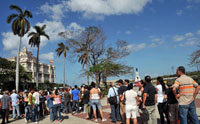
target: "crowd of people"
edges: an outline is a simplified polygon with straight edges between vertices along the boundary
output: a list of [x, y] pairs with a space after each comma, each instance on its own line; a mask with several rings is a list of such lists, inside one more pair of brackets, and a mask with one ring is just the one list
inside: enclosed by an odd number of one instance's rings
[[85, 118], [90, 119], [95, 118], [94, 122], [98, 122], [97, 116], [99, 112], [102, 120], [103, 121], [101, 122], [106, 121], [103, 114], [100, 99], [100, 90], [93, 81], [90, 86], [86, 85], [81, 86], [79, 89], [77, 85], [74, 86], [74, 88], [70, 87], [57, 89], [53, 90], [37, 91], [36, 89], [26, 90], [18, 93], [14, 90], [11, 92], [7, 91], [9, 90], [4, 91], [2, 95], [0, 95], [1, 103], [0, 105], [2, 118], [2, 124], [9, 123], [9, 115], [12, 110], [12, 118], [15, 120], [19, 119], [24, 118], [24, 119], [26, 123], [31, 122], [33, 122], [38, 123], [40, 119], [46, 115], [50, 114], [50, 121], [52, 122], [56, 121], [61, 122], [63, 119], [61, 115], [61, 113], [66, 113], [66, 114], [70, 113], [75, 114], [81, 112], [79, 111], [84, 111], [84, 113], [87, 113]]
[[[164, 124], [166, 120], [167, 124], [187, 124], [190, 120], [190, 122], [196, 124], [200, 124], [196, 113], [196, 109], [194, 101], [199, 91], [199, 87], [197, 83], [190, 77], [185, 75], [185, 68], [181, 66], [177, 68], [177, 73], [178, 77], [175, 82], [170, 82], [164, 83], [163, 77], [158, 77], [156, 85], [152, 83], [151, 76], [146, 76], [143, 81], [136, 82], [139, 88], [134, 88], [135, 85], [127, 80], [118, 80], [115, 85], [111, 85], [108, 91], [107, 98], [107, 103], [110, 104], [111, 111], [111, 115], [112, 123], [116, 123], [117, 121], [123, 124], [129, 124], [131, 123], [136, 124], [139, 122], [142, 124], [157, 124], [156, 107], [157, 107], [160, 117], [160, 123]], [[70, 87], [51, 90], [42, 90], [38, 91], [37, 89], [25, 90], [18, 93], [14, 90], [10, 92], [6, 90], [0, 96], [0, 109], [2, 120], [2, 124], [9, 123], [9, 115], [12, 110], [12, 118], [15, 120], [19, 119], [24, 118], [26, 123], [31, 122], [37, 123], [46, 115], [50, 114], [50, 121], [53, 122], [55, 121], [60, 122], [63, 120], [61, 113], [69, 113], [76, 114], [82, 111], [82, 112], [86, 113], [85, 119], [90, 119], [94, 118], [94, 122], [99, 122], [98, 119], [100, 117], [102, 122], [107, 121], [104, 117], [102, 110], [101, 100], [101, 90], [96, 86], [95, 82], [92, 82], [91, 85], [82, 85], [80, 89], [76, 84], [74, 88]], [[140, 114], [140, 118], [138, 121], [137, 115]]]
[[[199, 124], [199, 122], [194, 101], [198, 93], [200, 88], [196, 82], [190, 77], [186, 75], [184, 66], [177, 67], [177, 74], [178, 78], [173, 82], [164, 82], [163, 77], [157, 77], [156, 84], [153, 84], [150, 76], [146, 76], [144, 80], [137, 82], [139, 89], [133, 88], [134, 83], [129, 83], [129, 80], [118, 80], [116, 86], [111, 85], [108, 94], [108, 103], [110, 103], [112, 123], [116, 123], [118, 121], [124, 124], [130, 124], [131, 120], [135, 124], [139, 122], [141, 124], [156, 124], [158, 123], [156, 111], [156, 107], [157, 107], [160, 118], [159, 120], [161, 124], [165, 124], [165, 120], [167, 124], [189, 124], [187, 123]], [[141, 116], [138, 122], [137, 113]]]

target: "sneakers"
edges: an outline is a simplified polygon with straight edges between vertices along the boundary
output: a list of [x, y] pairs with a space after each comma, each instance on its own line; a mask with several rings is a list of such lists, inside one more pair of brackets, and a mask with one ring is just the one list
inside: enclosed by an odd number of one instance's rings
[[103, 118], [102, 121], [103, 122], [107, 121], [107, 119]]
[[98, 122], [98, 119], [93, 120], [96, 122]]
[[24, 119], [27, 124], [28, 122], [26, 118], [25, 117]]

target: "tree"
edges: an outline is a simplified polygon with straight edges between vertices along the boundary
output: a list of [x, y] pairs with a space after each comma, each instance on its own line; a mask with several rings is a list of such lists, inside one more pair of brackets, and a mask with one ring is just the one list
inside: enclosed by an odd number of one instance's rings
[[126, 41], [122, 40], [118, 40], [116, 43], [116, 46], [112, 45], [112, 47], [109, 47], [105, 50], [103, 58], [100, 59], [100, 63], [91, 67], [90, 69], [90, 73], [93, 73], [98, 74], [98, 82], [100, 82], [103, 78], [103, 83], [106, 83], [107, 77], [112, 77], [116, 76], [129, 74], [132, 73], [133, 67], [132, 67], [122, 64], [119, 63], [119, 59], [120, 59], [129, 55], [130, 54], [130, 50], [128, 48], [128, 43]]
[[64, 57], [63, 62], [63, 67], [64, 65], [63, 72], [63, 85], [65, 88], [65, 63], [66, 57], [66, 53], [69, 49], [68, 45], [67, 47], [63, 42], [59, 43], [58, 44], [58, 48], [56, 50], [58, 56], [61, 56], [62, 52]]
[[193, 52], [190, 56], [190, 65], [192, 66], [196, 66], [197, 68], [197, 72], [199, 70], [200, 64], [200, 58], [199, 60], [200, 56], [200, 50], [197, 50]]
[[43, 27], [38, 26], [34, 26], [34, 28], [36, 31], [37, 32], [32, 32], [28, 34], [28, 37], [32, 36], [31, 37], [29, 40], [29, 46], [30, 44], [32, 48], [33, 45], [35, 47], [36, 45], [37, 49], [37, 53], [36, 66], [36, 88], [38, 89], [39, 71], [39, 53], [40, 41], [41, 43], [40, 39], [42, 39], [39, 37], [43, 36], [47, 38], [48, 40], [50, 39], [48, 35], [46, 34], [44, 30], [45, 30], [46, 26], [46, 25], [41, 26]]
[[[59, 33], [59, 35], [63, 36], [67, 41], [68, 45], [73, 52], [78, 58], [78, 62], [82, 64], [83, 69], [87, 70], [86, 71], [87, 77], [87, 82], [89, 85], [89, 70], [90, 66], [93, 66], [99, 63], [100, 62], [99, 60], [102, 55], [103, 55], [104, 51], [104, 43], [105, 39], [106, 39], [103, 31], [101, 28], [94, 26], [90, 26], [81, 31], [75, 32], [71, 31], [67, 31]], [[97, 74], [96, 76], [98, 76]]]
[[[10, 88], [10, 90], [13, 88], [8, 86], [12, 85], [13, 87], [13, 84], [12, 84], [15, 80], [15, 76], [16, 62], [9, 61], [6, 59], [0, 57], [0, 81], [3, 85], [2, 89], [3, 88], [6, 88], [8, 90], [7, 88]], [[19, 73], [20, 82], [31, 81], [32, 77], [31, 79], [31, 74], [26, 72], [23, 66], [22, 67], [20, 64], [19, 69], [20, 75]]]
[[101, 63], [96, 65], [97, 66], [92, 66], [90, 69], [90, 73], [97, 73], [99, 74], [99, 78], [98, 81], [99, 79], [98, 83], [99, 81], [100, 83], [103, 78], [103, 83], [105, 83], [108, 76], [109, 77], [113, 77], [117, 76], [117, 77], [121, 75], [124, 75], [132, 73], [133, 68], [129, 66], [123, 64], [113, 63], [115, 62], [110, 62], [102, 61]]
[[31, 12], [27, 10], [23, 11], [22, 10], [21, 8], [15, 5], [10, 5], [10, 9], [13, 10], [19, 11], [18, 12], [18, 14], [12, 14], [7, 17], [7, 23], [11, 23], [12, 20], [12, 31], [14, 35], [18, 35], [20, 37], [20, 41], [18, 47], [18, 51], [16, 63], [16, 91], [20, 90], [19, 89], [19, 60], [20, 60], [19, 56], [21, 44], [22, 38], [29, 30], [30, 28], [30, 24], [28, 20], [26, 19], [28, 18], [32, 18], [32, 14]]

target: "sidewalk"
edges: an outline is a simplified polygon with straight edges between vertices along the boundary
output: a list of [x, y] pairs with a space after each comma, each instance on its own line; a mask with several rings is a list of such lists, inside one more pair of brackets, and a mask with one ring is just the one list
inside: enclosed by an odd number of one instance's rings
[[[94, 122], [90, 121], [80, 118], [70, 115], [72, 114], [65, 115], [67, 114], [62, 114], [64, 120], [61, 122], [56, 122], [56, 121], [52, 123], [51, 123], [49, 119], [51, 117], [47, 116], [43, 119], [40, 121], [39, 120], [39, 124], [67, 124], [65, 123], [70, 124], [97, 124]], [[10, 124], [26, 124], [24, 120], [24, 119], [17, 120], [15, 121], [12, 119], [8, 120], [10, 121]], [[36, 124], [33, 122], [31, 123], [27, 123], [30, 124]], [[1, 122], [3, 120], [0, 120], [0, 124]]]

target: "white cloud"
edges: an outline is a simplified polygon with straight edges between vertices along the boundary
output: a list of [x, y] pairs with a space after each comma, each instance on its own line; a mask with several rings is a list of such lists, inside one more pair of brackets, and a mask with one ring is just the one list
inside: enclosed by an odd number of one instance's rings
[[[46, 28], [45, 30], [46, 34], [48, 34], [50, 38], [50, 40], [49, 40], [45, 37], [41, 37], [41, 42], [40, 46], [41, 48], [47, 45], [49, 41], [50, 42], [56, 42], [62, 39], [58, 34], [59, 33], [64, 31], [68, 29], [71, 30], [71, 29], [75, 30], [84, 29], [81, 26], [74, 22], [72, 22], [69, 26], [65, 27], [63, 23], [59, 21], [52, 21], [44, 20], [46, 21], [36, 23], [36, 25], [41, 26], [44, 24], [46, 24]], [[4, 32], [0, 35], [2, 35], [2, 41], [4, 48], [4, 50], [12, 52], [13, 50], [17, 50], [18, 45], [19, 41], [19, 37], [11, 32]], [[26, 36], [29, 34], [25, 34], [23, 38], [22, 39], [22, 47], [25, 46], [29, 49], [32, 49], [30, 45], [28, 45], [29, 38]], [[36, 31], [31, 27], [30, 31], [28, 32]]]
[[177, 42], [184, 40], [186, 38], [182, 35], [175, 35], [173, 38], [174, 41]]
[[193, 41], [188, 41], [184, 43], [178, 45], [181, 47], [194, 46], [198, 43], [196, 42], [192, 40]]
[[186, 0], [189, 2], [200, 3], [200, 0]]
[[176, 13], [179, 17], [180, 16], [183, 14], [183, 10], [177, 10]]
[[187, 5], [186, 8], [189, 9], [193, 7], [192, 5]]
[[200, 35], [200, 30], [199, 31], [198, 29], [197, 34]]
[[162, 40], [161, 38], [153, 38], [152, 41], [154, 42], [158, 42]]
[[66, 2], [70, 10], [74, 12], [82, 12], [84, 17], [88, 17], [96, 15], [101, 17], [99, 18], [102, 18], [102, 16], [114, 15], [129, 14], [136, 14], [142, 11], [146, 4], [151, 2], [153, 0], [70, 0]]
[[128, 35], [132, 34], [132, 32], [128, 30], [129, 31], [127, 31], [124, 33]]
[[154, 43], [152, 43], [148, 46], [151, 48], [159, 47], [158, 46], [158, 44]]
[[185, 36], [188, 37], [193, 37], [195, 35], [193, 33], [189, 32], [190, 33], [186, 33]]
[[132, 44], [127, 46], [127, 47], [130, 51], [134, 50], [132, 51], [138, 51], [142, 49], [146, 48], [146, 44], [144, 43], [140, 43], [142, 44], [136, 44], [138, 45]]
[[54, 58], [54, 53], [53, 52], [49, 52], [49, 53], [40, 54], [40, 59], [47, 60], [53, 60]]
[[40, 6], [40, 9], [41, 11], [52, 19], [58, 21], [59, 21], [66, 15], [64, 14], [67, 10], [67, 8], [65, 4], [64, 3], [63, 1], [62, 3], [51, 5], [50, 5], [47, 3], [43, 4], [45, 5]]

